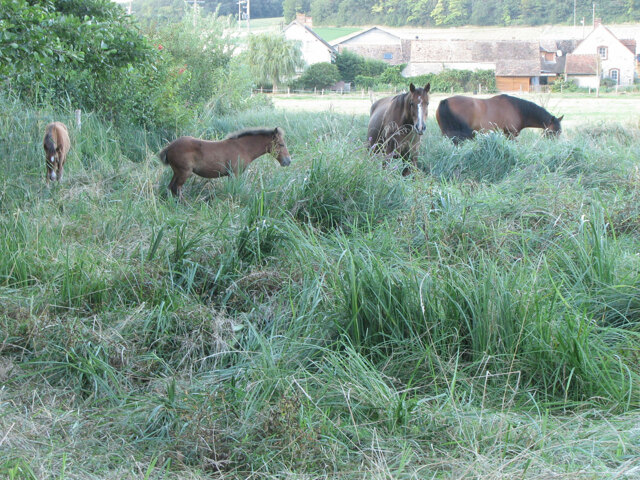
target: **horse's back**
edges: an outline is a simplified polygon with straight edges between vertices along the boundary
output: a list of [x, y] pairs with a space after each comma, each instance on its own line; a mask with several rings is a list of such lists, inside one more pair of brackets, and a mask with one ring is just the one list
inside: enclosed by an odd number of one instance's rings
[[45, 134], [44, 143], [46, 148], [49, 139], [53, 141], [55, 145], [60, 147], [62, 155], [66, 155], [70, 148], [70, 141], [67, 128], [65, 124], [61, 122], [56, 121], [48, 124], [45, 129]]
[[370, 148], [377, 144], [382, 130], [384, 114], [386, 110], [386, 106], [388, 102], [389, 96], [384, 98], [380, 99], [373, 103], [370, 110], [370, 118], [368, 126], [368, 137]]

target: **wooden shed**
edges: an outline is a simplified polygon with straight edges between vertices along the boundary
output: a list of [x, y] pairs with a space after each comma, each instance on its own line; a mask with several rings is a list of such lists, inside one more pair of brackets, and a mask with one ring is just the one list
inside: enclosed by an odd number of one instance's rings
[[541, 72], [540, 58], [536, 57], [528, 59], [518, 59], [500, 60], [496, 62], [496, 86], [499, 91], [516, 91], [527, 92], [531, 91], [531, 87], [539, 85], [539, 79]]

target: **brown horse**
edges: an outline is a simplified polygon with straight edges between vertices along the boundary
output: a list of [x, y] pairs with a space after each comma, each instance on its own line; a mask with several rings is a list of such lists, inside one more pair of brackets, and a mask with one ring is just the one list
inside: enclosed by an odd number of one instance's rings
[[[368, 129], [369, 146], [377, 153], [384, 152], [388, 158], [393, 157], [401, 157], [412, 162], [415, 167], [421, 138], [426, 128], [426, 119], [428, 111], [430, 82], [423, 88], [417, 88], [411, 83], [409, 92], [400, 94], [393, 97], [385, 97], [375, 102], [371, 108]], [[408, 175], [409, 169], [405, 168], [402, 175]]]
[[278, 127], [274, 129], [250, 129], [231, 133], [223, 141], [208, 141], [186, 136], [178, 138], [165, 147], [158, 155], [162, 162], [170, 166], [174, 173], [168, 187], [174, 196], [181, 197], [182, 186], [192, 173], [207, 178], [216, 178], [228, 175], [232, 172], [236, 174], [242, 171], [255, 159], [267, 153], [276, 157], [281, 166], [288, 166], [291, 160], [284, 139], [284, 131]]
[[544, 134], [558, 136], [561, 132], [561, 122], [563, 116], [557, 118], [535, 103], [505, 94], [501, 94], [488, 99], [479, 99], [463, 96], [454, 96], [441, 101], [436, 111], [436, 118], [442, 132], [446, 136], [452, 139], [456, 143], [473, 137], [477, 131], [500, 130], [510, 137], [516, 137], [522, 129], [530, 127], [544, 129]]
[[60, 122], [54, 122], [47, 125], [45, 129], [45, 135], [43, 141], [43, 146], [45, 153], [47, 174], [46, 178], [47, 184], [51, 181], [60, 181], [62, 178], [65, 160], [70, 148], [70, 142], [68, 132], [66, 126]]

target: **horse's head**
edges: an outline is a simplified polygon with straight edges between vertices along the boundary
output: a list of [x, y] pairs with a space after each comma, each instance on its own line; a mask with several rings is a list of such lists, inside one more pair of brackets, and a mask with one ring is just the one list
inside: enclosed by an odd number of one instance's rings
[[57, 173], [60, 169], [60, 160], [61, 146], [56, 145], [55, 141], [50, 137], [52, 136], [47, 135], [44, 142], [43, 146], [45, 153], [46, 164], [47, 172], [47, 180], [56, 181], [58, 177]]
[[271, 148], [270, 153], [276, 157], [281, 166], [289, 166], [291, 162], [290, 155], [286, 146], [284, 138], [284, 132], [282, 128], [276, 127], [273, 132], [273, 139]]
[[558, 136], [562, 130], [561, 126], [561, 122], [564, 116], [556, 117], [552, 115], [548, 123], [544, 124], [544, 136]]
[[428, 111], [429, 99], [430, 83], [427, 83], [424, 88], [416, 88], [412, 82], [410, 85], [410, 91], [405, 100], [405, 111], [410, 115], [413, 128], [419, 135], [422, 135], [426, 129], [426, 120]]

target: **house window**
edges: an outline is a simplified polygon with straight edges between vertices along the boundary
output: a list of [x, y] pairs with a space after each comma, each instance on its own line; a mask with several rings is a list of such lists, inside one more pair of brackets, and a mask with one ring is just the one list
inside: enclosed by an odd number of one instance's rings
[[619, 69], [611, 69], [609, 72], [609, 78], [610, 78], [616, 82], [616, 84], [619, 84], [619, 77], [620, 77], [619, 73]]
[[608, 56], [608, 48], [605, 46], [601, 46], [597, 48], [597, 50], [598, 54], [602, 60], [606, 60]]
[[385, 60], [389, 60], [393, 59], [393, 54], [388, 52], [383, 54], [383, 59]]

